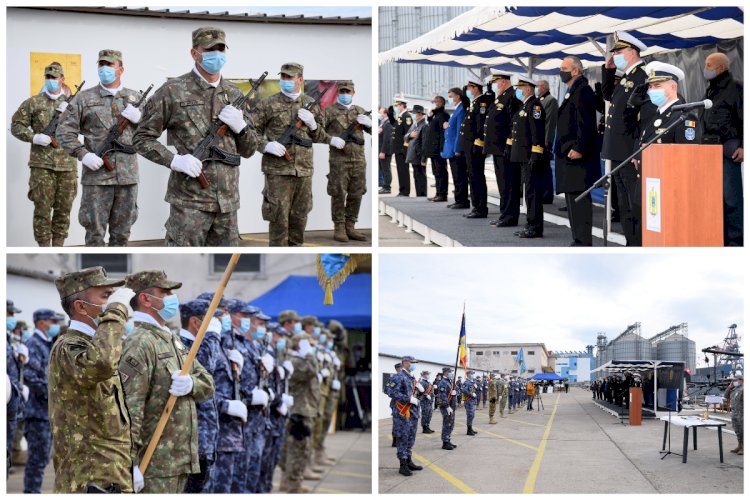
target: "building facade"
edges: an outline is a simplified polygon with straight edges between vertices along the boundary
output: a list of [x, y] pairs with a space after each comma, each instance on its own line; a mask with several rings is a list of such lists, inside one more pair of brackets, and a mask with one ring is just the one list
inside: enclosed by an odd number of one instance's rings
[[[467, 344], [469, 359], [469, 364], [483, 371], [497, 371], [511, 375], [517, 375], [525, 377], [530, 377], [537, 373], [553, 371], [554, 367], [551, 356], [543, 343], [509, 343], [501, 344]], [[519, 362], [519, 355], [523, 357]]]
[[581, 382], [589, 382], [591, 379], [591, 372], [595, 367], [595, 360], [593, 356], [593, 345], [589, 351], [564, 351], [552, 352], [551, 354], [554, 359], [556, 374], [568, 380], [572, 383]]

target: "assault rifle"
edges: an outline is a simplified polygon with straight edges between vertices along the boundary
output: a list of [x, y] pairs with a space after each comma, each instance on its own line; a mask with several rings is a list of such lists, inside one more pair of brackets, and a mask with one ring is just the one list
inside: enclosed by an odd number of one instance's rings
[[[59, 146], [55, 136], [57, 127], [58, 127], [61, 114], [61, 112], [56, 112], [55, 116], [52, 119], [42, 132], [45, 135], [49, 136], [51, 139], [50, 145], [54, 148], [58, 148]], [[82, 88], [86, 81], [82, 81], [80, 85], [76, 86], [76, 91], [70, 98], [67, 102], [68, 102], [69, 106], [73, 101]]]
[[[121, 115], [116, 124], [111, 127], [104, 142], [96, 152], [96, 155], [103, 159], [104, 167], [109, 171], [114, 171], [115, 165], [109, 160], [108, 155], [111, 151], [118, 152], [122, 152], [128, 154], [135, 154], [135, 150], [132, 145], [120, 143], [119, 138], [129, 123], [129, 120]], [[139, 108], [150, 92], [154, 85], [152, 83], [133, 107]]]
[[[276, 141], [284, 146], [287, 150], [284, 154], [283, 158], [288, 161], [291, 161], [292, 159], [288, 152], [288, 148], [293, 144], [305, 147], [307, 148], [312, 147], [312, 140], [300, 138], [297, 134], [297, 132], [304, 124], [304, 122], [298, 118], [292, 122]], [[328, 90], [334, 83], [332, 83], [322, 92], [317, 100], [302, 106], [302, 108], [309, 111], [318, 103]]]
[[[364, 139], [359, 138], [353, 133], [362, 128], [361, 124], [355, 119], [339, 137], [347, 143], [351, 142], [361, 146], [365, 143]], [[343, 149], [344, 153], [348, 154], [350, 150], [348, 143]], [[367, 116], [371, 116], [372, 111], [370, 110], [363, 114]]]

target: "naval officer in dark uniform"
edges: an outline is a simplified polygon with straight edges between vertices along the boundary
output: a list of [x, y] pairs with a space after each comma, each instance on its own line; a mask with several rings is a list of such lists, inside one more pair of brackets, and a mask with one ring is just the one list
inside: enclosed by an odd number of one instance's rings
[[392, 138], [392, 147], [395, 155], [399, 188], [398, 196], [409, 196], [410, 192], [411, 177], [409, 171], [409, 165], [406, 160], [408, 144], [404, 138], [413, 123], [413, 120], [407, 109], [406, 98], [402, 95], [396, 95], [394, 98], [394, 110], [396, 114], [396, 123], [393, 127]]
[[471, 188], [470, 194], [472, 209], [470, 213], [463, 215], [468, 218], [486, 218], [488, 213], [487, 202], [487, 189], [485, 173], [484, 132], [484, 127], [488, 112], [494, 100], [493, 93], [483, 94], [483, 86], [480, 79], [471, 74], [467, 81], [466, 95], [469, 101], [469, 105], [464, 119], [461, 125], [459, 140], [459, 147], [465, 154], [469, 168], [470, 184]]

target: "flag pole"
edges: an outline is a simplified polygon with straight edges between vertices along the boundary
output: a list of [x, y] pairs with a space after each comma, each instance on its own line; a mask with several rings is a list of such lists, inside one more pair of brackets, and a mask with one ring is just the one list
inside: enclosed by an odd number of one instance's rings
[[[457, 374], [457, 368], [459, 359], [459, 355], [461, 343], [461, 336], [459, 333], [459, 340], [457, 348], [455, 364], [454, 365], [454, 373], [452, 382], [451, 387], [451, 392], [448, 397], [449, 401], [453, 395], [452, 393], [455, 389], [455, 386]], [[465, 326], [465, 313], [466, 301], [464, 301], [461, 324], [462, 330]]]

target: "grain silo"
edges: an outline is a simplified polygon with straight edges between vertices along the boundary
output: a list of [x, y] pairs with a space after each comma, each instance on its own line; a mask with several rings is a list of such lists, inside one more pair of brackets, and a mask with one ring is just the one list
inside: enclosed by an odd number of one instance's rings
[[664, 331], [656, 335], [649, 340], [652, 346], [655, 350], [656, 359], [663, 361], [681, 361], [685, 363], [685, 367], [690, 369], [690, 373], [695, 373], [695, 353], [696, 351], [695, 342], [688, 338], [688, 327], [686, 322], [680, 324], [671, 326]]

